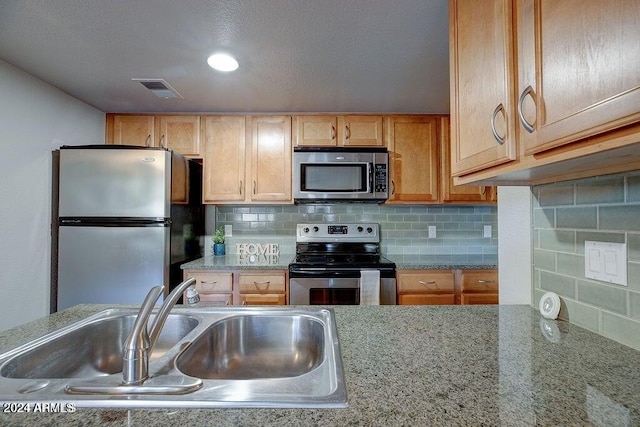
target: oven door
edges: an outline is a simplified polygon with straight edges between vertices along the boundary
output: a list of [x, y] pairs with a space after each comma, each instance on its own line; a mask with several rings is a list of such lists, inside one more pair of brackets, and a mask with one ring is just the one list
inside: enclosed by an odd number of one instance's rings
[[[289, 305], [359, 305], [360, 301], [360, 294], [359, 277], [346, 278], [290, 277], [289, 282]], [[393, 278], [380, 278], [380, 303], [383, 305], [396, 305], [396, 280]]]

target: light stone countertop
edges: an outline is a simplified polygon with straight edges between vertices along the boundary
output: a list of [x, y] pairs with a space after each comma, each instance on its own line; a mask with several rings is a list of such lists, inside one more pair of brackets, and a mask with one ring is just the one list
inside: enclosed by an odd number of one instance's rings
[[[81, 426], [317, 426], [433, 426], [506, 425], [510, 426], [607, 425], [640, 425], [640, 352], [571, 324], [541, 319], [537, 311], [527, 306], [335, 306], [335, 310], [348, 394], [348, 409], [243, 409], [121, 410], [81, 409], [74, 413], [48, 414], [0, 414], [0, 424], [4, 426], [72, 425]], [[66, 310], [0, 334], [0, 351], [6, 351], [32, 339], [101, 310], [107, 306], [83, 305]]]
[[[395, 263], [398, 270], [407, 269], [493, 269], [498, 268], [497, 256], [483, 255], [383, 255]], [[224, 256], [206, 256], [181, 265], [182, 270], [240, 270], [244, 269], [287, 270], [289, 265], [294, 259], [295, 253], [283, 253], [277, 256], [256, 256], [252, 258], [229, 254]]]

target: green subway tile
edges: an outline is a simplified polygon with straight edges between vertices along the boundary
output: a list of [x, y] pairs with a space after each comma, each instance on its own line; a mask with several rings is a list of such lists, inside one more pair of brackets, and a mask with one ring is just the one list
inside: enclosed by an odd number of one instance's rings
[[601, 178], [578, 181], [576, 184], [576, 204], [619, 203], [624, 202], [624, 177], [620, 176], [610, 178]]
[[627, 233], [627, 239], [628, 261], [640, 261], [640, 234]]
[[552, 251], [540, 250], [536, 249], [533, 251], [534, 267], [536, 268], [554, 272], [556, 271], [556, 253]]
[[542, 249], [552, 250], [566, 252], [575, 252], [575, 243], [576, 233], [573, 231], [547, 230], [539, 230], [539, 247]]
[[561, 253], [557, 253], [557, 271], [558, 273], [577, 278], [584, 278], [584, 256], [578, 255], [569, 254]]
[[640, 205], [622, 205], [618, 206], [599, 206], [599, 218], [600, 222], [599, 229], [610, 230], [640, 231]]
[[540, 271], [540, 286], [542, 290], [555, 292], [559, 295], [575, 299], [576, 289], [576, 279], [571, 277], [563, 276], [557, 274], [544, 271]]
[[564, 208], [560, 207], [556, 209], [556, 228], [563, 228], [586, 229], [597, 229], [597, 207], [570, 207]]
[[597, 308], [586, 305], [567, 298], [561, 298], [561, 309], [558, 317], [571, 323], [578, 325], [595, 332], [599, 332], [599, 311]]
[[627, 274], [628, 286], [630, 290], [640, 291], [640, 263], [628, 262], [627, 265]]
[[533, 209], [533, 220], [534, 228], [555, 228], [555, 209]]
[[604, 336], [612, 339], [640, 351], [640, 322], [606, 312], [602, 312], [602, 327], [601, 332]]
[[640, 320], [640, 293], [634, 292], [629, 292], [630, 304], [630, 316], [633, 318]]
[[625, 243], [625, 235], [621, 233], [593, 232], [582, 232], [578, 231], [576, 234], [576, 254], [584, 254], [584, 249], [585, 241], [593, 241], [615, 243]]
[[625, 289], [619, 288], [612, 286], [591, 281], [583, 280], [578, 280], [578, 300], [606, 310], [615, 312], [621, 314], [626, 314], [627, 310], [627, 293]]
[[562, 185], [554, 185], [542, 186], [538, 188], [538, 199], [540, 206], [549, 206], [570, 205], [574, 204], [574, 188], [573, 184], [564, 184]]
[[636, 202], [640, 201], [640, 175], [631, 175], [627, 177], [627, 202]]

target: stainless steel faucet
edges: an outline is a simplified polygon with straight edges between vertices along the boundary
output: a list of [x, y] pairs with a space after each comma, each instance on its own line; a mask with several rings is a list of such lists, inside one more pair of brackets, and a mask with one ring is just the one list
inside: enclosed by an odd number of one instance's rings
[[157, 286], [151, 289], [145, 299], [136, 318], [131, 332], [125, 342], [123, 358], [123, 383], [127, 385], [140, 385], [149, 377], [148, 370], [149, 356], [162, 330], [169, 313], [185, 290], [195, 283], [195, 278], [190, 278], [179, 284], [167, 297], [156, 316], [152, 326], [148, 328], [149, 318], [156, 302], [164, 290], [162, 286]]

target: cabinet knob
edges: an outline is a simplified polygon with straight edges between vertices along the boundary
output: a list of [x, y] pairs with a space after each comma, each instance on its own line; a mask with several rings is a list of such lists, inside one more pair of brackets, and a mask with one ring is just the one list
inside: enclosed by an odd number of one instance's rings
[[[526, 96], [532, 94], [533, 90], [532, 86], [530, 84], [521, 94], [519, 98], [517, 106], [518, 116], [521, 123], [524, 128], [530, 133], [534, 133], [534, 127], [529, 123], [527, 121], [523, 114], [522, 107], [524, 100]], [[532, 95], [532, 100], [533, 98], [535, 102], [535, 97], [534, 99]]]
[[493, 113], [491, 119], [491, 131], [494, 137], [495, 138], [499, 145], [503, 145], [505, 141], [503, 137], [500, 137], [497, 133], [495, 126], [495, 121], [496, 117], [500, 111], [504, 111], [504, 107], [502, 103], [500, 103], [496, 108]]

